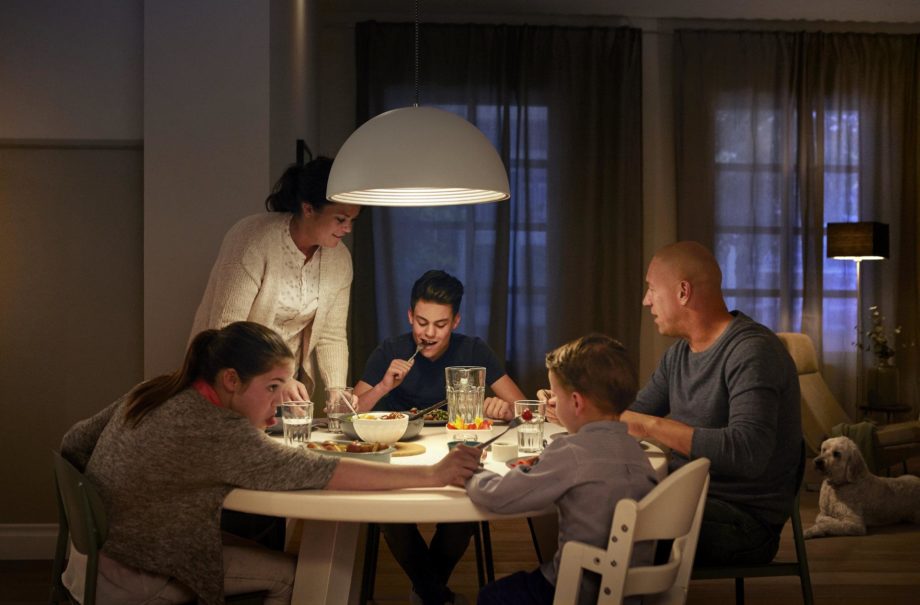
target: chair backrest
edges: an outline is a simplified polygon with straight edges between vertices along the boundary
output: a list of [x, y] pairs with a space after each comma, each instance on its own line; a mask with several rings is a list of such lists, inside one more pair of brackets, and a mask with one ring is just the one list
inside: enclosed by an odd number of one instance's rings
[[[567, 542], [563, 548], [554, 601], [555, 605], [576, 603], [584, 570], [601, 575], [601, 586], [597, 601], [599, 605], [620, 604], [625, 596], [645, 594], [644, 603], [678, 605], [685, 602], [709, 483], [709, 459], [701, 458], [687, 464], [665, 479], [640, 501], [625, 498], [618, 503], [614, 513], [610, 536], [606, 550], [577, 542]], [[674, 539], [669, 560], [661, 565], [630, 567], [634, 544], [639, 541]]]
[[59, 516], [61, 525], [53, 571], [52, 601], [65, 592], [60, 577], [63, 570], [67, 532], [75, 549], [86, 556], [86, 570], [83, 589], [83, 605], [94, 605], [95, 599], [99, 553], [108, 535], [108, 523], [101, 497], [84, 475], [58, 452], [54, 450], [53, 455], [54, 481], [60, 512]]
[[84, 475], [58, 452], [54, 452], [54, 460], [55, 480], [63, 508], [68, 521], [71, 539], [75, 548], [83, 554], [88, 554], [101, 548], [106, 539], [108, 531], [107, 519], [102, 500], [95, 488]]
[[808, 335], [799, 333], [782, 333], [776, 333], [793, 358], [799, 377], [801, 400], [802, 430], [808, 449], [814, 453], [819, 453], [822, 441], [831, 434], [831, 428], [840, 423], [851, 424], [852, 420], [831, 392], [819, 370], [816, 352], [812, 341]]

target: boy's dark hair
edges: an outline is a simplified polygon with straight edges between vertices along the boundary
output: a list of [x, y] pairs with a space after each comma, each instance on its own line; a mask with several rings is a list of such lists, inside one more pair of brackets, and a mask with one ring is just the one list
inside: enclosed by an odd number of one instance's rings
[[440, 304], [451, 305], [454, 316], [458, 313], [464, 290], [463, 284], [456, 278], [441, 270], [430, 270], [425, 273], [414, 283], [411, 293], [410, 308], [414, 310], [416, 304], [419, 300], [423, 300]]
[[624, 412], [634, 401], [637, 393], [637, 375], [634, 365], [627, 356], [625, 347], [618, 341], [604, 334], [592, 333], [565, 344], [546, 354], [546, 366], [569, 391], [577, 391], [617, 414]]

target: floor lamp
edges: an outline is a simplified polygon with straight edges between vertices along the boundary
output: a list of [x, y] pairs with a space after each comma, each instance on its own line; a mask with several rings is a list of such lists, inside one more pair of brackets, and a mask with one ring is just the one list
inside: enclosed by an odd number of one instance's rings
[[856, 261], [857, 322], [856, 326], [857, 366], [856, 385], [857, 395], [856, 406], [862, 403], [862, 377], [863, 369], [861, 279], [861, 262], [868, 260], [880, 260], [889, 258], [889, 225], [876, 222], [857, 222], [853, 223], [827, 223], [827, 257], [836, 259]]

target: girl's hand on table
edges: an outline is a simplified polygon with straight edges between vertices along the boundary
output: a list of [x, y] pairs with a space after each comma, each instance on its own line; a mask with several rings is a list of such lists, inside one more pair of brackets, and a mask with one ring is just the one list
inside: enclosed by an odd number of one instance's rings
[[537, 393], [537, 399], [546, 403], [546, 420], [559, 425], [558, 417], [556, 412], [557, 400], [552, 391], [548, 389], [540, 389]]
[[485, 417], [489, 418], [505, 420], [510, 420], [514, 417], [513, 408], [513, 404], [496, 397], [492, 397], [484, 399], [483, 412]]
[[441, 484], [464, 487], [466, 481], [479, 467], [482, 451], [478, 448], [470, 447], [460, 444], [455, 447], [440, 461], [432, 466], [435, 476]]

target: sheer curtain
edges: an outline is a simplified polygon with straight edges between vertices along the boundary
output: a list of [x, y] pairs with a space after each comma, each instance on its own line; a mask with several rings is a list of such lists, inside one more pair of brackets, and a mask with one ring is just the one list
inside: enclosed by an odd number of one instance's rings
[[[679, 236], [712, 244], [724, 270], [728, 302], [776, 330], [803, 331], [811, 336], [823, 357], [825, 378], [855, 419], [862, 397], [856, 394], [857, 311], [868, 325], [868, 306], [878, 304], [889, 319], [888, 328], [902, 327], [896, 362], [901, 369], [900, 401], [918, 406], [917, 320], [918, 310], [917, 184], [918, 148], [918, 37], [901, 35], [698, 31], [679, 31], [675, 37], [675, 65]], [[855, 263], [825, 258], [825, 223], [875, 220], [891, 225], [891, 260], [863, 264], [863, 309], [856, 310]], [[874, 362], [865, 354], [864, 368]]]
[[[512, 194], [510, 202], [441, 208], [365, 210], [355, 234], [355, 294], [352, 330], [352, 366], [359, 377], [369, 353], [380, 339], [405, 331], [411, 283], [426, 270], [439, 267], [461, 278], [466, 288], [459, 331], [484, 338], [506, 362], [508, 373], [531, 395], [546, 382], [543, 357], [548, 349], [594, 329], [621, 339], [637, 358], [643, 270], [641, 255], [641, 79], [640, 32], [634, 29], [422, 24], [420, 42], [420, 104], [453, 111], [476, 125], [493, 141], [509, 171]], [[357, 25], [357, 122], [414, 102], [412, 25], [369, 22]]]

